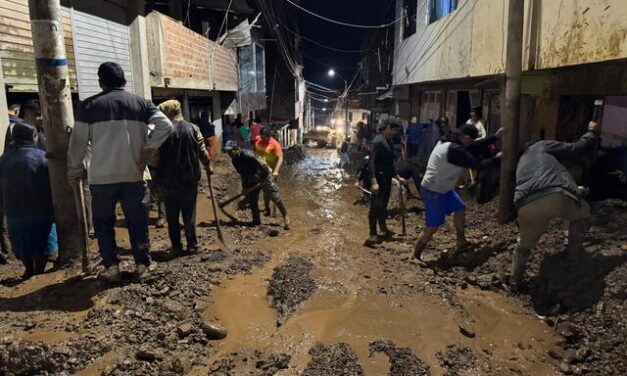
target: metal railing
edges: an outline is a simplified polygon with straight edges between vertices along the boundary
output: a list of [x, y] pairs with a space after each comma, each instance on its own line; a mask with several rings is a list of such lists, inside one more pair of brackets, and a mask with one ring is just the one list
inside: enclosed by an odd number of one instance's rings
[[278, 140], [283, 148], [288, 148], [293, 146], [298, 143], [298, 129], [290, 129], [290, 125], [288, 124], [281, 128], [277, 132]]

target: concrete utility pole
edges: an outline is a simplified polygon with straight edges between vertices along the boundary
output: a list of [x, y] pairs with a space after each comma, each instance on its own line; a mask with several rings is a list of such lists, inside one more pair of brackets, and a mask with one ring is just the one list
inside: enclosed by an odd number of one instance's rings
[[77, 256], [84, 246], [73, 193], [67, 178], [67, 155], [70, 131], [74, 124], [69, 76], [60, 12], [60, 0], [29, 0], [29, 5], [32, 35], [37, 71], [43, 123], [47, 141], [47, 154], [54, 210], [59, 242], [59, 261], [64, 264]]
[[500, 223], [506, 223], [514, 217], [515, 211], [513, 204], [515, 185], [515, 177], [519, 151], [520, 105], [522, 61], [523, 30], [524, 24], [524, 0], [509, 0], [507, 31], [507, 42], [505, 96], [505, 101], [502, 119], [502, 125], [507, 127], [503, 141], [503, 149], [504, 155], [502, 160], [500, 178], [500, 192], [498, 218]]

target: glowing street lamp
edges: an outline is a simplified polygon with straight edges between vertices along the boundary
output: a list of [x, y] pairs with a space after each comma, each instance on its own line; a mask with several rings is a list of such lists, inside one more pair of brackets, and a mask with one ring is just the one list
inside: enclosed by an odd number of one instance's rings
[[334, 69], [332, 67], [330, 70], [329, 68], [328, 75], [330, 77], [334, 77], [336, 73]]

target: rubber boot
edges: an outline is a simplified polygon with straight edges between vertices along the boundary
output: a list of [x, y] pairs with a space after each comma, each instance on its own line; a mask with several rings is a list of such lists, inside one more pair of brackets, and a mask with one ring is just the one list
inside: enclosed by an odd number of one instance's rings
[[589, 224], [587, 219], [580, 219], [582, 220], [572, 221], [570, 224], [568, 235], [567, 251], [570, 252], [576, 251], [583, 250], [583, 244], [588, 231]]
[[510, 278], [510, 288], [514, 291], [518, 291], [522, 284], [524, 276], [525, 269], [530, 257], [530, 250], [518, 247], [515, 252], [512, 261], [512, 266]]

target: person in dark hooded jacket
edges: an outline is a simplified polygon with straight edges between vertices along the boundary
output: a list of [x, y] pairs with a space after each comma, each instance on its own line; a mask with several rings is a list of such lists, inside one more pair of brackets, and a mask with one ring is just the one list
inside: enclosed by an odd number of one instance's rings
[[53, 210], [47, 160], [44, 151], [37, 148], [38, 137], [37, 130], [34, 126], [23, 122], [14, 123], [12, 134], [13, 140], [12, 148], [0, 159], [0, 204], [6, 217], [9, 236], [16, 256], [21, 260], [25, 268], [24, 278], [29, 278], [34, 275], [43, 273], [48, 259], [49, 247], [49, 238], [53, 225]]
[[580, 162], [592, 153], [598, 140], [599, 123], [592, 121], [589, 125], [589, 131], [574, 143], [569, 143], [554, 141], [541, 141], [534, 143], [526, 149], [519, 162], [517, 169], [514, 203], [518, 211], [518, 219], [520, 234], [520, 243], [513, 258], [510, 285], [514, 291], [519, 289], [523, 279], [525, 268], [532, 250], [545, 232], [551, 219], [560, 218], [570, 222], [568, 250], [574, 250], [582, 246], [586, 233], [586, 219], [590, 214], [590, 205], [580, 197], [585, 188], [578, 186], [574, 179], [565, 167], [561, 164], [560, 160], [568, 160]]

